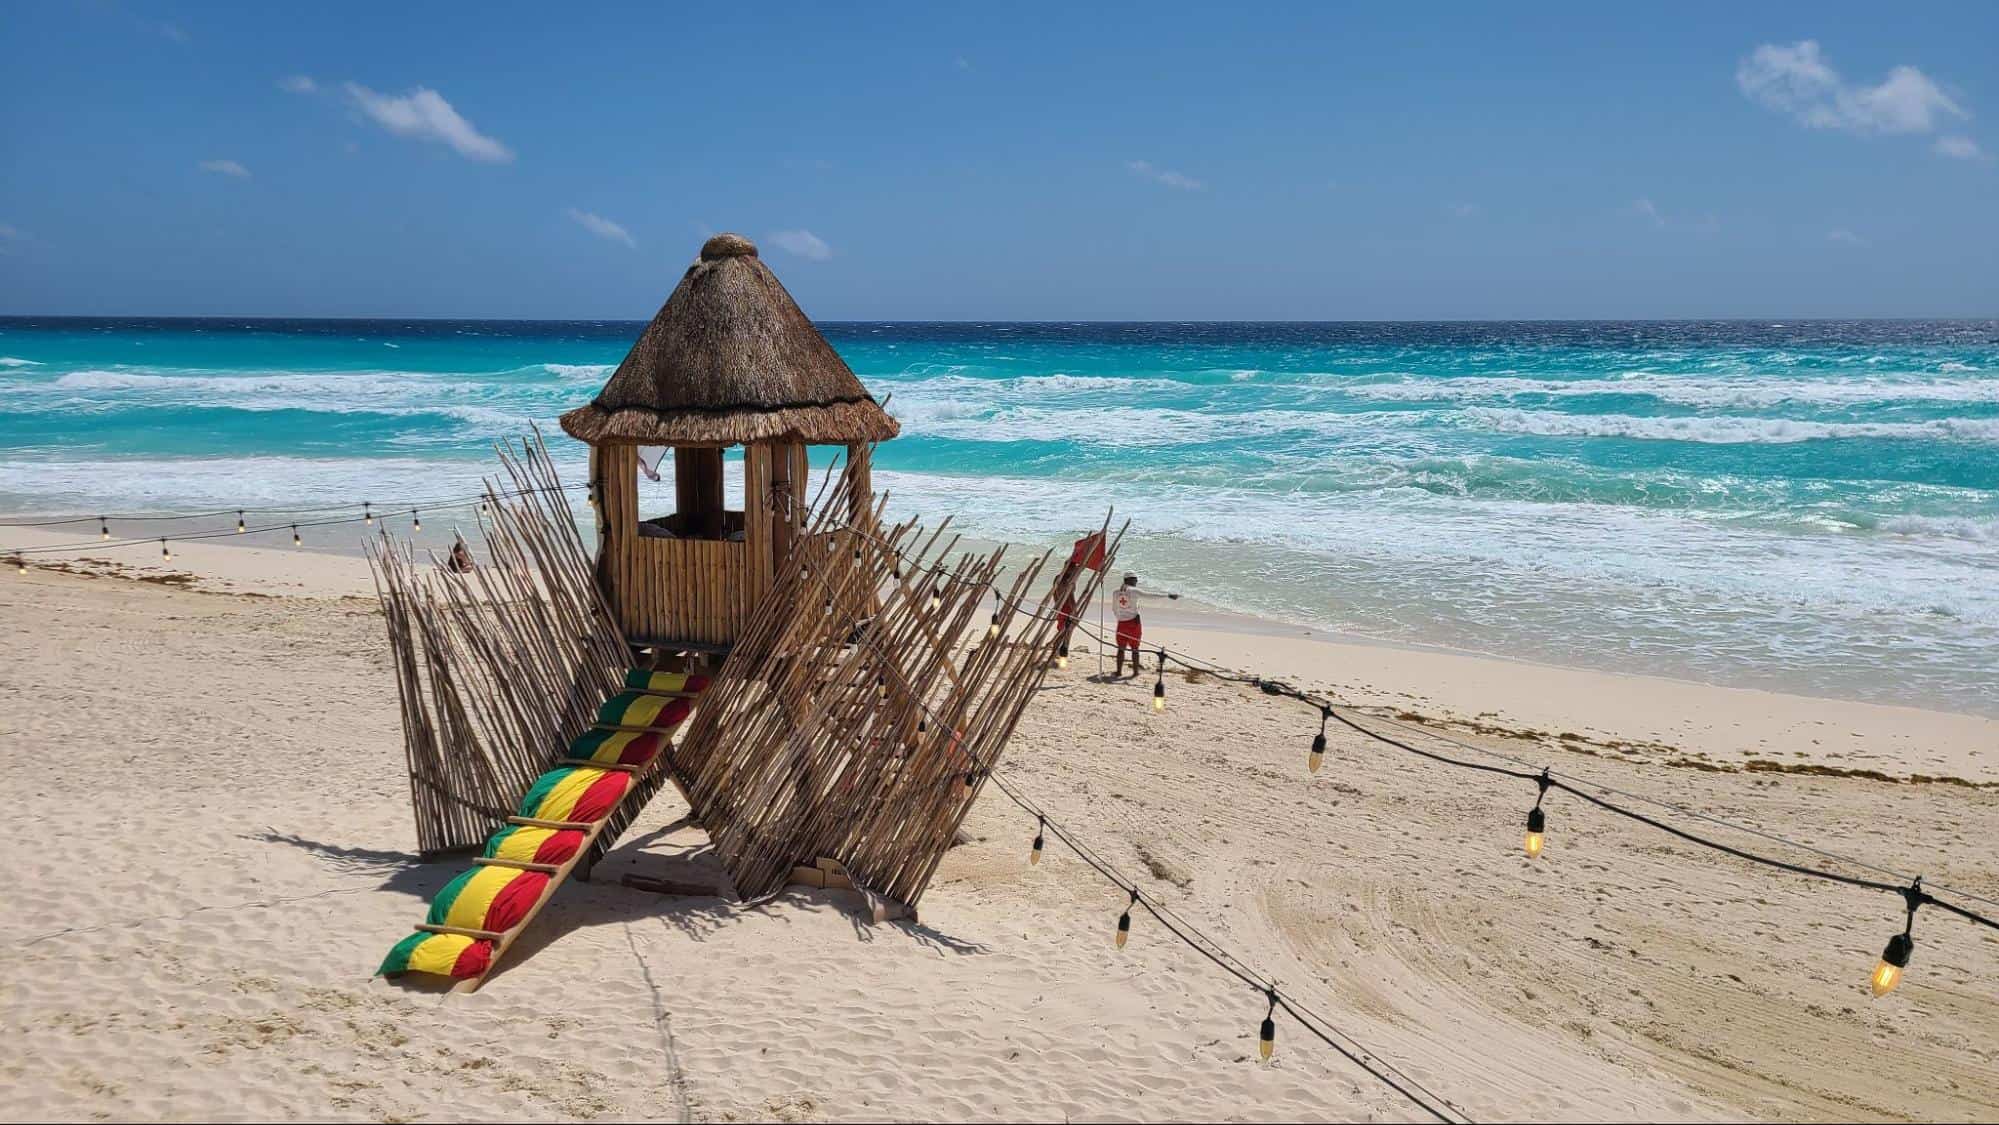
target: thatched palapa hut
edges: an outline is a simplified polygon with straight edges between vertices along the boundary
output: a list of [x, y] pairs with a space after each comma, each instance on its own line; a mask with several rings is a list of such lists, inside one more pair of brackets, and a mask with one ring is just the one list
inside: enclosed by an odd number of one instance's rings
[[[899, 425], [878, 405], [741, 235], [713, 236], [594, 400], [561, 416], [562, 429], [592, 447], [591, 467], [600, 527], [599, 578], [632, 643], [696, 651], [726, 649], [764, 593], [804, 523], [807, 445], [845, 445], [857, 480], [856, 508], [868, 505], [868, 446], [896, 435]], [[674, 510], [642, 518], [641, 449], [671, 449]], [[744, 508], [725, 509], [724, 449], [741, 444]]]

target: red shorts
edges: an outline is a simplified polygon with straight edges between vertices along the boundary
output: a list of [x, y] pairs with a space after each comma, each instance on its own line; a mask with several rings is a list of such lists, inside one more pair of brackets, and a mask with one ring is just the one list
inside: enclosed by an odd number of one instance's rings
[[1118, 621], [1116, 629], [1116, 643], [1119, 648], [1139, 648], [1142, 640], [1142, 627], [1138, 616], [1128, 619]]

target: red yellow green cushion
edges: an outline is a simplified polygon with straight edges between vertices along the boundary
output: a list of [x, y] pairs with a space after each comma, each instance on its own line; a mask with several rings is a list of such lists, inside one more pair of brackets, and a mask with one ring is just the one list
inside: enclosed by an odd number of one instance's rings
[[421, 972], [460, 979], [479, 976], [490, 966], [494, 947], [493, 941], [457, 935], [416, 932], [393, 947], [378, 970], [379, 975], [397, 975], [407, 972]]
[[614, 809], [628, 788], [631, 776], [628, 772], [576, 766], [556, 768], [540, 776], [530, 788], [519, 806], [519, 815], [533, 819], [570, 822], [590, 822], [602, 819]]
[[708, 677], [697, 674], [652, 671], [635, 668], [629, 670], [625, 679], [625, 688], [664, 692], [684, 691], [698, 693], [710, 683]]
[[664, 731], [620, 731], [598, 728], [584, 733], [570, 747], [567, 757], [572, 760], [638, 765], [642, 765], [652, 759], [664, 746], [666, 738]]
[[479, 866], [463, 873], [446, 885], [432, 901], [427, 919], [431, 925], [446, 925], [458, 928], [504, 932], [519, 924], [540, 898], [550, 879], [549, 874], [500, 866]]
[[691, 711], [691, 701], [685, 698], [647, 694], [635, 691], [627, 691], [609, 699], [600, 707], [597, 720], [600, 725], [642, 727], [669, 729], [679, 724]]
[[509, 825], [490, 837], [484, 852], [485, 857], [558, 865], [574, 857], [582, 845], [584, 832], [573, 829], [551, 829]]

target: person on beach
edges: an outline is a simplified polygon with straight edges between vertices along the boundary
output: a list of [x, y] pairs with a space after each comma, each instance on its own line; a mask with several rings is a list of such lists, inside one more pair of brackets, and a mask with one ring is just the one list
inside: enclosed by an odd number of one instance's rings
[[446, 568], [449, 572], [462, 574], [471, 572], [475, 567], [474, 560], [464, 540], [460, 539], [455, 541], [449, 553], [446, 563]]
[[1122, 677], [1125, 655], [1128, 649], [1131, 655], [1132, 676], [1138, 675], [1142, 637], [1142, 627], [1137, 601], [1138, 577], [1127, 573], [1113, 598], [1113, 610], [1116, 620], [1116, 655], [1115, 674]]

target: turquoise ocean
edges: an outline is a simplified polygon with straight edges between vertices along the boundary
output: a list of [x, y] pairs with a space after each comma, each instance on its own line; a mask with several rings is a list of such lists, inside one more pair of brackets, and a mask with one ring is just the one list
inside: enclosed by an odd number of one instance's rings
[[[1999, 321], [1724, 322], [1411, 324], [827, 324], [826, 335], [904, 428], [880, 453], [877, 479], [901, 513], [952, 514], [968, 534], [1040, 545], [1064, 542], [1114, 504], [1135, 523], [1123, 563], [1156, 586], [1214, 605], [1364, 636], [1544, 661], [1999, 715]], [[553, 428], [557, 414], [590, 398], [642, 326], [625, 322], [93, 320], [0, 317], [0, 518], [390, 501], [471, 492], [491, 465], [491, 442], [541, 422], [579, 481], [583, 452]]]

